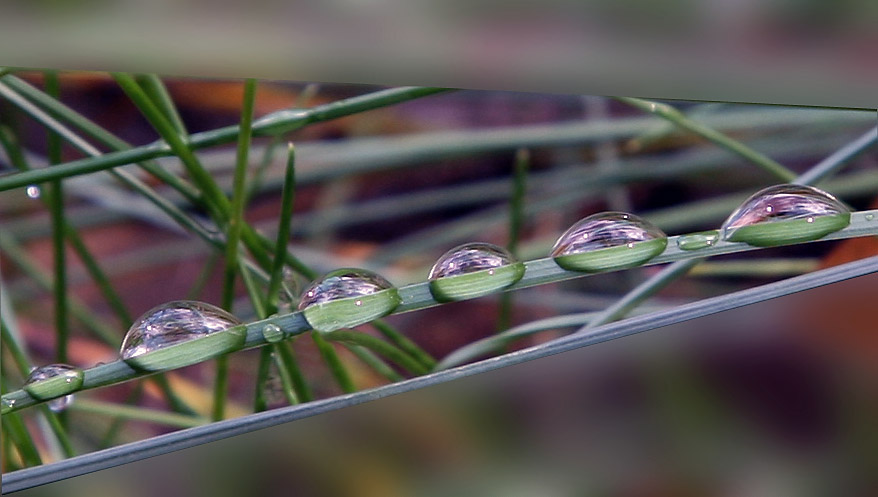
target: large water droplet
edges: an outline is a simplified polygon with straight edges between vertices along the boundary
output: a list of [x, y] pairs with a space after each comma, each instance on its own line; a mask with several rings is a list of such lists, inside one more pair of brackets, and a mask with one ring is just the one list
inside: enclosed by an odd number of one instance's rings
[[[241, 321], [231, 314], [215, 306], [206, 303], [194, 301], [172, 301], [149, 310], [132, 325], [123, 341], [120, 353], [123, 360], [142, 369], [156, 370], [187, 365], [234, 350], [242, 345], [247, 332], [243, 327], [220, 334], [216, 333], [241, 325]], [[184, 350], [176, 348], [167, 350], [170, 346], [187, 343], [195, 339], [209, 336], [215, 337], [211, 340], [198, 340]], [[161, 350], [166, 350], [166, 354], [155, 354]]]
[[521, 279], [525, 271], [525, 265], [518, 261], [504, 248], [488, 243], [477, 242], [464, 244], [450, 250], [441, 256], [433, 266], [429, 274], [431, 293], [438, 302], [446, 302], [479, 297], [508, 287]]
[[41, 188], [37, 185], [28, 185], [25, 191], [27, 196], [32, 199], [38, 199], [41, 195]]
[[36, 399], [41, 400], [54, 399], [48, 402], [48, 407], [53, 411], [58, 412], [64, 410], [73, 401], [73, 397], [70, 393], [78, 390], [82, 387], [84, 375], [81, 369], [65, 364], [58, 363], [42, 366], [32, 370], [23, 387], [26, 392]]
[[298, 307], [311, 327], [317, 331], [328, 332], [343, 328], [347, 328], [366, 323], [390, 313], [401, 301], [397, 289], [388, 281], [376, 273], [361, 269], [344, 268], [330, 272], [310, 285], [303, 293]]
[[565, 269], [577, 271], [595, 272], [632, 267], [642, 264], [664, 251], [667, 245], [667, 237], [661, 230], [647, 221], [635, 215], [621, 212], [603, 212], [586, 217], [573, 225], [559, 238], [552, 249], [551, 254], [557, 264]]
[[841, 202], [830, 194], [814, 187], [800, 185], [784, 184], [766, 188], [758, 192], [745, 201], [723, 224], [721, 229], [723, 240], [746, 243], [756, 246], [773, 246], [815, 240], [835, 231], [842, 229], [850, 224], [850, 210]]
[[701, 232], [688, 234], [677, 237], [677, 246], [682, 250], [696, 250], [714, 246], [719, 239], [719, 230], [712, 230]]

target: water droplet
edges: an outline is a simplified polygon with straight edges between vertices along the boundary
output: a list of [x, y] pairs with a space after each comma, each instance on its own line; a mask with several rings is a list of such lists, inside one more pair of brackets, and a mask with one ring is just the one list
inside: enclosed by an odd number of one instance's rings
[[317, 331], [328, 332], [343, 328], [347, 328], [366, 323], [390, 313], [401, 301], [397, 289], [388, 281], [376, 273], [361, 269], [343, 268], [331, 272], [312, 283], [304, 292], [298, 307], [311, 327]]
[[521, 279], [525, 271], [525, 265], [513, 257], [506, 249], [493, 244], [477, 242], [464, 244], [449, 250], [436, 261], [429, 274], [431, 293], [437, 301], [442, 302], [462, 300], [486, 295], [508, 287]]
[[4, 399], [4, 405], [9, 408], [11, 408], [15, 406], [16, 400], [14, 399]]
[[30, 185], [26, 187], [26, 194], [29, 198], [34, 199], [38, 199], [41, 195], [41, 188], [36, 185]]
[[573, 225], [558, 239], [550, 254], [559, 266], [565, 269], [576, 271], [595, 272], [632, 267], [642, 264], [664, 251], [667, 245], [667, 237], [660, 229], [636, 215], [619, 212], [603, 212], [586, 217]]
[[[236, 317], [220, 308], [206, 303], [194, 301], [172, 301], [149, 310], [136, 321], [128, 331], [123, 341], [120, 352], [122, 359], [134, 366], [149, 370], [156, 370], [192, 364], [234, 350], [242, 345], [247, 331], [242, 327], [233, 331], [229, 329], [242, 323]], [[175, 348], [178, 352], [163, 354], [153, 354], [154, 352], [197, 339], [212, 336], [214, 340], [200, 340], [185, 351]], [[217, 333], [228, 329], [229, 333]]]
[[50, 400], [47, 405], [52, 411], [59, 412], [65, 409], [73, 400], [71, 393], [81, 388], [84, 376], [83, 372], [78, 368], [65, 364], [49, 364], [32, 370], [23, 387], [28, 394], [39, 400]]
[[871, 221], [875, 218], [874, 214], [867, 214], [864, 216], [866, 221]]
[[677, 239], [677, 246], [682, 250], [696, 250], [706, 248], [715, 245], [718, 240], [719, 242], [719, 230], [712, 230], [679, 236]]
[[274, 343], [278, 342], [284, 339], [285, 335], [282, 329], [276, 324], [271, 323], [265, 325], [262, 330], [263, 336], [267, 342]]
[[723, 240], [746, 243], [756, 246], [773, 246], [815, 240], [847, 226], [850, 222], [850, 210], [831, 194], [810, 186], [786, 184], [766, 188], [749, 197], [739, 208], [735, 210], [723, 224], [721, 229]]

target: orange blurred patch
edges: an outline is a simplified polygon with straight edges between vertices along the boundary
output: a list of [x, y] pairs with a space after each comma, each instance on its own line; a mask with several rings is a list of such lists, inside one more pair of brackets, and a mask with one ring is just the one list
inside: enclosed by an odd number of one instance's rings
[[[864, 368], [878, 372], [878, 364], [875, 353], [878, 349], [878, 330], [874, 316], [874, 300], [878, 286], [878, 276], [873, 274], [842, 283], [825, 287], [803, 294], [803, 302], [794, 318], [806, 332], [806, 338], [823, 350], [855, 363]], [[863, 237], [841, 241], [821, 262], [821, 268], [831, 267], [873, 256], [878, 255], [878, 237]], [[878, 199], [869, 207], [878, 209]]]

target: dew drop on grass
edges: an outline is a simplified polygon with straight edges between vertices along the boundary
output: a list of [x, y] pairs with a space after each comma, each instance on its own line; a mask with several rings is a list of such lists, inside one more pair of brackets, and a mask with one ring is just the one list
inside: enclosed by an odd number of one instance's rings
[[461, 245], [450, 250], [441, 256], [433, 266], [429, 274], [429, 282], [431, 293], [437, 301], [445, 302], [468, 299], [486, 295], [510, 286], [521, 279], [525, 271], [525, 265], [516, 259], [504, 248], [489, 243], [476, 242]]
[[734, 211], [722, 225], [721, 232], [724, 240], [766, 247], [815, 240], [833, 232], [844, 228], [850, 224], [850, 209], [829, 193], [813, 187], [802, 185], [784, 184], [766, 188], [753, 195]]
[[125, 336], [120, 351], [122, 359], [131, 359], [156, 350], [228, 329], [242, 323], [236, 317], [222, 309], [206, 303], [195, 301], [172, 301], [149, 310], [133, 324]]
[[682, 250], [696, 250], [714, 246], [719, 239], [719, 231], [715, 230], [701, 232], [688, 234], [677, 237], [677, 246]]
[[[57, 363], [38, 367], [32, 370], [23, 387], [26, 392], [36, 399], [42, 400], [53, 398], [47, 405], [53, 412], [60, 412], [70, 405], [73, 400], [73, 395], [69, 393], [81, 388], [84, 376], [82, 370], [70, 365]], [[56, 381], [46, 381], [57, 377]]]
[[262, 329], [262, 334], [265, 340], [270, 343], [275, 343], [281, 341], [284, 337], [284, 333], [280, 327], [275, 324], [271, 323], [265, 325]]
[[874, 214], [867, 214], [864, 216], [866, 221], [872, 221], [874, 218]]
[[26, 194], [29, 198], [34, 199], [38, 199], [41, 195], [41, 188], [36, 185], [30, 185], [26, 187]]
[[560, 267], [574, 271], [595, 272], [632, 267], [642, 264], [664, 251], [667, 245], [667, 236], [657, 227], [636, 215], [620, 212], [604, 212], [588, 216], [574, 224], [557, 240], [550, 254]]
[[328, 273], [314, 282], [303, 292], [298, 307], [311, 327], [316, 331], [327, 332], [363, 324], [386, 315], [393, 311], [401, 301], [397, 289], [383, 277], [373, 272], [363, 269], [343, 268]]

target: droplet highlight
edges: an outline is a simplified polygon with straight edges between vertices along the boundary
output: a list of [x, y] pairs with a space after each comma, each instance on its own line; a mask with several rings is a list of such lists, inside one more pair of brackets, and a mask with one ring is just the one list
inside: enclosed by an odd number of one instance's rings
[[383, 277], [369, 270], [350, 268], [342, 268], [329, 273], [314, 282], [303, 292], [298, 307], [313, 330], [324, 332], [328, 332], [360, 325], [389, 314], [398, 306], [401, 301], [397, 289]]
[[278, 325], [274, 324], [266, 324], [262, 329], [262, 334], [265, 340], [270, 343], [276, 343], [281, 341], [284, 339], [285, 335], [282, 329]]
[[224, 310], [210, 304], [196, 301], [173, 301], [153, 308], [145, 313], [131, 326], [123, 341], [120, 352], [121, 358], [134, 367], [149, 370], [157, 370], [180, 367], [191, 364], [235, 350], [243, 346], [246, 335], [246, 329], [236, 317]]
[[718, 230], [711, 230], [702, 232], [688, 234], [677, 237], [677, 246], [682, 250], [697, 250], [707, 248], [715, 245], [720, 240], [720, 234]]
[[556, 242], [551, 252], [551, 256], [558, 265], [567, 270], [587, 272], [597, 272], [634, 267], [642, 264], [664, 251], [667, 245], [667, 236], [657, 227], [636, 215], [622, 212], [605, 212], [592, 215], [582, 219], [570, 227]]
[[765, 188], [750, 197], [730, 215], [721, 228], [722, 238], [728, 241], [745, 243], [755, 246], [767, 247], [816, 240], [828, 234], [844, 228], [850, 224], [850, 211], [847, 206], [827, 192], [810, 186], [786, 184]]
[[36, 199], [40, 198], [41, 194], [41, 188], [36, 185], [28, 185], [25, 190], [27, 196], [32, 199]]
[[431, 294], [439, 302], [458, 301], [487, 295], [511, 286], [523, 277], [525, 270], [524, 264], [516, 260], [509, 251], [496, 245], [488, 243], [477, 242], [464, 244], [451, 249], [441, 256], [432, 267], [428, 277]]
[[59, 412], [67, 408], [73, 400], [72, 392], [79, 390], [82, 386], [84, 377], [82, 370], [67, 364], [56, 363], [39, 367], [32, 370], [23, 387], [26, 392], [37, 400], [49, 400], [48, 407], [55, 412]]

